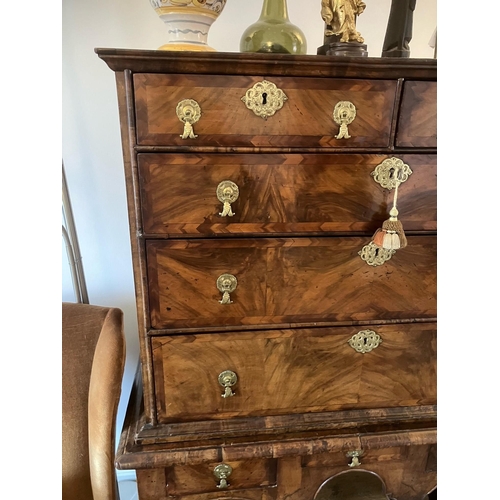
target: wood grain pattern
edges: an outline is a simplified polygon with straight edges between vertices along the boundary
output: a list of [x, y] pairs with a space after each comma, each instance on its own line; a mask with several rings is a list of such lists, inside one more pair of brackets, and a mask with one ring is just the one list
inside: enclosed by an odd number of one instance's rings
[[[265, 121], [248, 109], [241, 99], [254, 84], [263, 80], [261, 76], [249, 77], [235, 77], [214, 75], [208, 78], [196, 75], [175, 75], [135, 74], [134, 81], [136, 99], [137, 143], [143, 145], [171, 144], [181, 146], [199, 145], [226, 146], [280, 146], [311, 147], [331, 146], [342, 147], [388, 147], [396, 95], [396, 81], [384, 80], [359, 80], [300, 78], [273, 77], [272, 82], [285, 92], [288, 98], [283, 107]], [[198, 139], [183, 140], [179, 137], [183, 132], [183, 126], [176, 114], [176, 106], [182, 99], [195, 99], [200, 106], [202, 114], [200, 120], [193, 126]], [[351, 101], [356, 107], [356, 117], [349, 127], [350, 139], [334, 139], [339, 132], [339, 126], [333, 121], [333, 110], [338, 101]]]
[[[390, 325], [372, 327], [384, 339], [378, 347], [370, 353], [360, 354], [350, 347], [348, 340], [359, 331], [357, 327], [301, 330], [284, 330], [255, 333], [253, 339], [239, 340], [238, 334], [204, 335], [185, 336], [182, 341], [166, 337], [156, 337], [152, 340], [158, 408], [158, 420], [162, 422], [208, 418], [222, 418], [358, 408], [402, 406], [434, 404], [436, 400], [436, 324]], [[234, 389], [236, 396], [221, 399], [223, 391], [217, 380], [219, 373], [232, 369], [239, 377]]]
[[[339, 321], [426, 318], [436, 318], [436, 238], [432, 236], [408, 236], [408, 246], [383, 265], [376, 267], [368, 266], [357, 253], [369, 240], [360, 237], [273, 239], [262, 238], [253, 240], [242, 239], [147, 241], [151, 320], [153, 328], [159, 329], [258, 324], [311, 323], [318, 321]], [[216, 286], [217, 277], [225, 273], [233, 274], [238, 279], [238, 286], [231, 296], [232, 304], [223, 305], [219, 303], [222, 297]]]
[[435, 148], [437, 145], [437, 82], [407, 81], [404, 85], [399, 122], [396, 140], [396, 146], [401, 147], [428, 147]]
[[[166, 474], [167, 484], [167, 490], [169, 495], [180, 495], [209, 492], [222, 491], [217, 489], [219, 481], [213, 474], [214, 468], [222, 462], [218, 462], [209, 462], [198, 465], [186, 465], [174, 466], [168, 469]], [[240, 489], [266, 487], [276, 485], [276, 460], [256, 459], [239, 461], [224, 461], [224, 463], [232, 467], [232, 471], [227, 480], [231, 491]]]
[[[390, 155], [382, 155], [232, 154], [139, 154], [138, 158], [142, 208], [143, 227], [146, 234], [193, 235], [242, 235], [250, 233], [319, 233], [341, 231], [374, 232], [388, 216], [394, 192], [383, 188], [375, 181], [370, 173]], [[396, 156], [409, 165], [414, 172], [400, 188], [398, 207], [406, 231], [437, 230], [436, 167], [436, 155], [416, 155], [406, 154]], [[234, 216], [221, 218], [222, 204], [216, 197], [216, 187], [223, 180], [230, 180], [239, 187], [239, 197], [232, 205]]]

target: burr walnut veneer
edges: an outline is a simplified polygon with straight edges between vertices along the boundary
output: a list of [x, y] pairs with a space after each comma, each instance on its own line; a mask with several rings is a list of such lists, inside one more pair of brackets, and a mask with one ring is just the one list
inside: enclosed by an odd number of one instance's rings
[[[172, 52], [96, 49], [98, 54], [116, 74], [138, 314], [141, 360], [116, 461], [118, 468], [137, 470], [139, 500], [278, 500], [373, 499], [422, 500], [436, 485], [436, 60]], [[393, 252], [369, 246], [373, 234], [389, 216], [396, 190], [399, 194], [397, 207], [407, 235], [408, 247]]]

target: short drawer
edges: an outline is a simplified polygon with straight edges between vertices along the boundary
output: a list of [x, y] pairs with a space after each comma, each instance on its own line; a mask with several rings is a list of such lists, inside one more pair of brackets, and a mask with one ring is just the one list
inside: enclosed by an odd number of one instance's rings
[[408, 236], [408, 247], [398, 251], [381, 266], [369, 266], [358, 254], [370, 238], [355, 237], [222, 239], [146, 241], [151, 325], [155, 329], [167, 329], [172, 330], [186, 328], [301, 323], [392, 320], [436, 317], [436, 236]]
[[[401, 160], [413, 171], [399, 189], [398, 206], [405, 230], [437, 230], [436, 155], [400, 155], [396, 157], [386, 155], [328, 154], [201, 154], [139, 154], [138, 158], [143, 227], [145, 234], [164, 234], [201, 236], [215, 234], [231, 235], [285, 233], [309, 233], [366, 231], [373, 233], [387, 217], [395, 191], [386, 189], [375, 181], [372, 173], [385, 161]], [[224, 210], [223, 199], [230, 199], [229, 212]], [[226, 196], [223, 191], [228, 185], [231, 192]]]
[[[392, 118], [395, 104], [397, 82], [390, 80], [369, 80], [277, 77], [269, 78], [270, 82], [285, 93], [282, 107], [266, 119], [259, 116], [242, 101], [248, 90], [265, 79], [260, 77], [147, 74], [134, 74], [134, 81], [137, 139], [138, 145], [215, 146], [279, 147], [331, 147], [340, 148], [363, 147], [388, 147], [390, 143]], [[194, 113], [198, 119], [192, 126], [193, 132], [192, 138], [183, 139], [184, 125], [177, 113], [177, 107], [183, 100], [195, 100], [200, 109]], [[340, 125], [334, 121], [334, 108], [340, 102], [350, 102], [355, 108], [355, 118], [348, 124], [346, 137], [340, 137]]]
[[249, 459], [251, 460], [216, 462], [218, 463], [205, 463], [198, 465], [176, 465], [166, 470], [167, 490], [168, 494], [176, 496], [188, 494], [231, 491], [243, 489], [267, 487], [276, 485], [276, 473], [277, 465], [275, 459]]
[[410, 324], [262, 331], [263, 332], [152, 337], [153, 360], [158, 418], [160, 422], [186, 421], [200, 419], [220, 419], [244, 416], [262, 416], [368, 408], [380, 408], [436, 404], [436, 323], [414, 323]]
[[437, 148], [437, 82], [413, 81], [406, 81], [404, 85], [399, 119], [396, 138], [396, 147], [426, 147]]

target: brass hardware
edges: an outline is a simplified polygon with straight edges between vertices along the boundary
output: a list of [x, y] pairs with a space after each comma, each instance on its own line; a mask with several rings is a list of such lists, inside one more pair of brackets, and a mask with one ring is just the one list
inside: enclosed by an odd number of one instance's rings
[[361, 462], [359, 461], [359, 457], [362, 456], [363, 452], [362, 450], [355, 450], [353, 451], [348, 451], [346, 455], [347, 457], [352, 459], [348, 466], [352, 468], [357, 467], [361, 465]]
[[227, 482], [227, 478], [231, 475], [232, 471], [232, 467], [227, 464], [220, 464], [215, 467], [213, 472], [216, 478], [220, 480], [220, 483], [216, 487], [220, 489], [226, 489], [231, 485]]
[[225, 392], [220, 397], [226, 398], [231, 397], [235, 395], [231, 388], [233, 386], [237, 383], [238, 379], [237, 375], [233, 371], [227, 370], [219, 374], [218, 379], [220, 385], [225, 388]]
[[250, 89], [246, 93], [241, 99], [244, 102], [248, 109], [252, 110], [256, 115], [262, 117], [265, 121], [269, 117], [274, 115], [277, 111], [281, 109], [288, 98], [284, 92], [273, 83], [265, 80], [258, 82]]
[[334, 120], [340, 127], [339, 133], [334, 137], [337, 139], [343, 139], [341, 138], [349, 139], [350, 137], [348, 129], [348, 125], [352, 123], [356, 116], [356, 110], [355, 105], [348, 101], [341, 101], [336, 104], [334, 109], [333, 116]]
[[217, 187], [216, 191], [218, 200], [223, 204], [223, 211], [218, 214], [222, 217], [228, 216], [232, 217], [236, 214], [232, 211], [231, 204], [237, 200], [239, 196], [239, 189], [237, 185], [231, 181], [227, 180], [221, 182]]
[[370, 352], [379, 346], [382, 341], [381, 337], [375, 332], [371, 330], [364, 330], [359, 332], [351, 337], [348, 342], [351, 347], [356, 351], [360, 353], [366, 353]]
[[390, 259], [396, 252], [396, 250], [383, 249], [377, 246], [372, 242], [370, 242], [361, 249], [358, 253], [363, 261], [365, 261], [368, 265], [373, 266], [377, 266], [382, 265]]
[[176, 111], [178, 117], [181, 122], [184, 123], [184, 129], [183, 133], [180, 137], [183, 139], [187, 139], [189, 138], [194, 139], [198, 137], [194, 132], [193, 125], [200, 119], [201, 115], [201, 109], [199, 105], [195, 100], [190, 99], [186, 99], [179, 102], [177, 106]]
[[401, 160], [393, 156], [392, 158], [388, 158], [378, 165], [371, 174], [376, 182], [380, 184], [384, 188], [390, 190], [394, 189], [400, 184], [405, 182], [413, 172], [410, 167]]
[[325, 29], [324, 34], [328, 37], [334, 35], [339, 37], [339, 43], [352, 42], [363, 43], [364, 39], [356, 28], [357, 17], [364, 12], [366, 5], [362, 0], [322, 0], [321, 7], [321, 16], [325, 23]]
[[218, 301], [222, 304], [229, 304], [234, 303], [230, 299], [230, 293], [234, 292], [237, 286], [237, 281], [236, 277], [230, 274], [222, 274], [217, 280], [217, 287], [219, 291], [223, 294], [222, 300]]

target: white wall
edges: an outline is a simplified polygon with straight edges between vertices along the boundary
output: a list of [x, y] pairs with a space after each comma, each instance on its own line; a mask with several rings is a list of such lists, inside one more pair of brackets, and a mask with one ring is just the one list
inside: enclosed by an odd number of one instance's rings
[[[128, 356], [123, 387], [124, 397], [119, 409], [119, 426], [122, 420], [138, 357], [138, 341], [125, 190], [114, 74], [94, 52], [95, 47], [155, 49], [166, 42], [166, 30], [147, 0], [63, 0], [62, 5], [62, 92], [62, 153], [79, 240], [90, 302], [95, 305], [116, 306], [124, 310]], [[219, 51], [239, 51], [239, 38], [246, 27], [259, 17], [262, 0], [228, 0], [225, 10], [210, 29], [209, 44]], [[365, 39], [370, 57], [380, 57], [390, 6], [390, 0], [366, 0], [367, 8], [358, 20], [358, 29]], [[323, 44], [323, 22], [320, 16], [320, 0], [288, 0], [290, 19], [303, 30], [307, 38], [309, 54], [315, 54], [317, 47]], [[411, 48], [412, 57], [432, 58], [434, 50], [427, 45], [436, 26], [436, 0], [418, 0], [414, 16], [413, 37]], [[63, 300], [74, 301], [66, 257], [63, 249]]]

